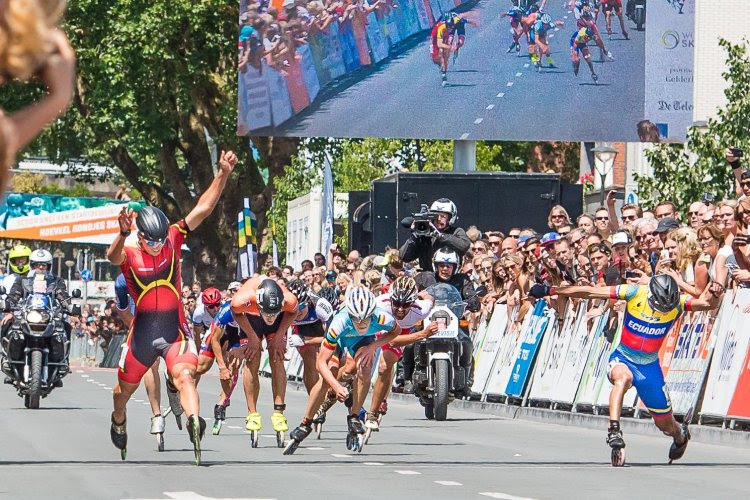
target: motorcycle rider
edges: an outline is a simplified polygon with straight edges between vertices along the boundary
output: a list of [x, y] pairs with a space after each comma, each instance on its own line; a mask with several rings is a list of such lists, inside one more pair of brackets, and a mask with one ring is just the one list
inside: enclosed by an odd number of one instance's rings
[[[459, 257], [455, 250], [445, 247], [440, 249], [434, 254], [433, 261], [436, 271], [425, 271], [419, 274], [415, 279], [418, 289], [422, 290], [439, 283], [446, 283], [456, 288], [461, 295], [462, 299], [467, 303], [466, 310], [474, 313], [480, 309], [480, 300], [469, 276], [464, 273], [457, 272], [459, 264]], [[467, 371], [467, 385], [464, 391], [464, 395], [469, 395], [473, 380], [473, 358], [472, 354], [473, 346], [471, 339], [462, 327], [459, 333], [458, 339], [463, 345], [461, 361], [461, 366]], [[413, 393], [412, 377], [414, 370], [414, 347], [411, 345], [404, 348], [403, 356], [405, 384], [404, 393]]]
[[5, 289], [7, 294], [10, 290], [18, 278], [26, 276], [30, 270], [29, 259], [32, 251], [27, 245], [16, 245], [9, 251], [8, 260], [9, 267], [11, 272], [3, 279], [2, 284]]
[[420, 267], [426, 271], [433, 271], [433, 256], [438, 249], [446, 247], [456, 252], [458, 258], [462, 257], [468, 250], [471, 244], [464, 229], [454, 226], [458, 218], [456, 206], [450, 199], [441, 198], [431, 203], [430, 212], [434, 214], [434, 218], [430, 223], [431, 232], [428, 236], [415, 233], [415, 223], [411, 222], [411, 235], [399, 250], [399, 255], [402, 261], [408, 262], [418, 259]]

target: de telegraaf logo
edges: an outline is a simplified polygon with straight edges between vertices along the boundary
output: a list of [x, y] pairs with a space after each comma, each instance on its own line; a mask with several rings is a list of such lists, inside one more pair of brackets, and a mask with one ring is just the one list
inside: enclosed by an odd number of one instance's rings
[[680, 36], [676, 31], [672, 30], [668, 30], [663, 33], [661, 40], [662, 44], [667, 50], [671, 50], [676, 48], [680, 43]]

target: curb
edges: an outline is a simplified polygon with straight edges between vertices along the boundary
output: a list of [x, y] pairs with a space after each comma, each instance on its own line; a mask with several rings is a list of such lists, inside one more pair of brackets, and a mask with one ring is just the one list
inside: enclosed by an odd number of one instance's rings
[[[541, 422], [600, 430], [605, 435], [609, 420], [607, 416], [546, 409], [547, 408], [525, 407], [490, 402], [455, 400], [450, 404], [453, 408], [512, 419]], [[750, 444], [750, 432], [693, 424], [690, 426], [691, 440], [700, 443], [747, 448]], [[641, 435], [664, 436], [661, 431], [656, 428], [651, 419], [637, 419], [624, 416], [621, 420], [622, 429], [627, 432]], [[414, 395], [407, 395], [399, 393], [390, 393], [388, 399], [396, 401], [418, 403]], [[288, 385], [296, 390], [306, 390], [301, 382], [289, 381]]]

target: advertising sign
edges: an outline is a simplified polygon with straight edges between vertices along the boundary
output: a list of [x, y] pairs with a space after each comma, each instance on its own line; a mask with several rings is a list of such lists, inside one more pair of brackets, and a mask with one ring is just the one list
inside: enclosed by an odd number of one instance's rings
[[528, 326], [524, 331], [522, 337], [522, 344], [517, 358], [513, 367], [512, 374], [504, 393], [510, 396], [521, 397], [532, 369], [536, 356], [538, 350], [542, 340], [552, 327], [556, 327], [556, 315], [553, 309], [548, 309], [545, 300], [537, 300], [531, 320]]

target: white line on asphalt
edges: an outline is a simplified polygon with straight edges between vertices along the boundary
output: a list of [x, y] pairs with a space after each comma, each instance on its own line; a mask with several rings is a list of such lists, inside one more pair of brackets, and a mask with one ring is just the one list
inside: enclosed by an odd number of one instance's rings
[[503, 493], [493, 492], [479, 492], [479, 495], [486, 496], [492, 498], [507, 500], [534, 500], [527, 497], [520, 497], [507, 494]]
[[305, 449], [313, 451], [321, 451], [325, 449], [321, 447], [320, 447], [306, 447]]
[[495, 107], [494, 104], [491, 104], [486, 107], [486, 110], [491, 110]]
[[562, 17], [565, 19], [569, 18], [568, 17], [567, 15]]
[[558, 27], [554, 29], [554, 31], [558, 31], [561, 29]]
[[395, 470], [394, 472], [398, 474], [405, 475], [421, 475], [421, 473], [416, 471], [406, 470]]
[[82, 370], [76, 370], [75, 373], [79, 373], [80, 374], [85, 372]]
[[144, 402], [144, 400], [140, 399], [134, 399], [135, 402], [140, 403]]
[[522, 76], [522, 73], [521, 72], [517, 72], [515, 76], [518, 77]]
[[523, 455], [519, 454], [514, 454], [514, 457], [520, 457]]
[[460, 136], [461, 141], [462, 140], [464, 140], [468, 138], [469, 137], [469, 133], [465, 133]]
[[550, 34], [550, 38], [553, 38], [554, 37], [554, 33], [552, 34]]
[[484, 120], [481, 118], [477, 118], [474, 122], [474, 124], [478, 125], [479, 124]]
[[353, 455], [341, 454], [331, 454], [333, 457], [338, 458], [351, 458], [352, 456]]
[[89, 378], [89, 375], [85, 374], [81, 375], [82, 378]]
[[497, 98], [501, 98], [506, 94], [502, 92], [498, 93], [496, 96]]
[[107, 390], [112, 390], [112, 387], [106, 386], [103, 388]]
[[506, 86], [508, 87], [512, 87], [513, 86], [513, 82], [512, 81], [508, 81], [510, 82], [507, 82]]
[[[197, 493], [190, 491], [183, 492], [163, 492], [163, 495], [171, 499], [178, 500], [218, 500], [211, 497], [206, 497]], [[231, 500], [276, 500], [274, 499], [266, 499], [250, 498], [244, 497], [246, 498], [236, 498]], [[157, 500], [155, 499], [136, 499], [139, 500]]]
[[525, 63], [524, 66], [524, 68], [528, 68], [529, 67], [529, 63]]
[[437, 481], [433, 481], [437, 484], [445, 486], [462, 486], [462, 483], [457, 482], [453, 481], [445, 481], [439, 480]]
[[228, 426], [228, 428], [233, 429], [242, 429], [242, 427], [238, 426], [230, 426], [232, 425]]
[[377, 462], [364, 462], [363, 465], [376, 466], [381, 466], [385, 464], [378, 462]]

